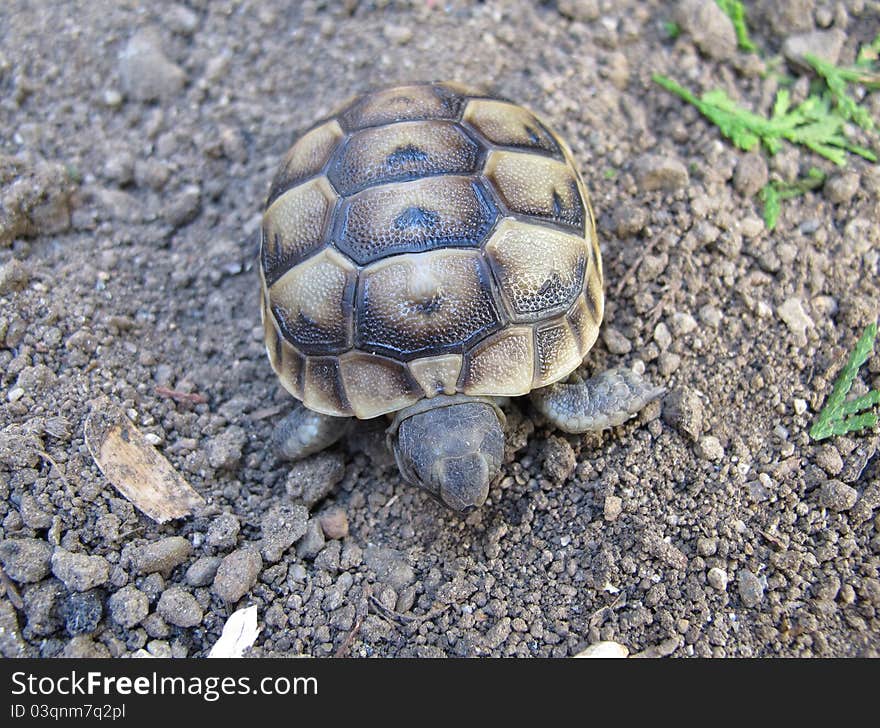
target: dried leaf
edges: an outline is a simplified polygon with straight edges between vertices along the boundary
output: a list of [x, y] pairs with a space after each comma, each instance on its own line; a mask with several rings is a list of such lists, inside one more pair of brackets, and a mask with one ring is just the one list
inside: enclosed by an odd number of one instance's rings
[[204, 505], [204, 500], [171, 465], [165, 457], [143, 437], [120, 409], [105, 398], [94, 403], [84, 426], [85, 442], [100, 470], [121, 494], [143, 513], [160, 523], [190, 515], [195, 507]]

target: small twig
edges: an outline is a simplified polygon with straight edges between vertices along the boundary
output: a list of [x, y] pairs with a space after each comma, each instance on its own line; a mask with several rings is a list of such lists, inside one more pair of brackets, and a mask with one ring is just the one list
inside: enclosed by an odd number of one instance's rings
[[634, 277], [638, 269], [641, 265], [646, 257], [653, 252], [655, 241], [652, 238], [639, 256], [622, 277], [614, 291], [614, 297], [619, 298], [624, 288]]
[[395, 494], [384, 504], [383, 509], [387, 509], [391, 507], [397, 500], [399, 498], [399, 494]]
[[37, 450], [36, 454], [50, 464], [56, 471], [60, 480], [61, 480], [65, 487], [69, 489], [70, 485], [64, 473], [58, 464], [49, 454], [41, 450]]
[[14, 584], [5, 572], [1, 566], [0, 568], [0, 584], [3, 588], [6, 595], [13, 606], [13, 607], [22, 612], [24, 606], [23, 602]]
[[154, 390], [157, 395], [170, 398], [178, 402], [185, 402], [193, 404], [202, 404], [207, 403], [208, 399], [204, 394], [198, 393], [189, 393], [171, 389], [161, 385], [157, 385]]
[[262, 420], [273, 416], [280, 413], [285, 408], [281, 405], [275, 405], [277, 406], [262, 408], [252, 412], [250, 418], [256, 421]]
[[355, 622], [352, 628], [340, 646], [334, 654], [334, 658], [341, 658], [345, 656], [349, 649], [356, 635], [360, 629], [363, 620], [359, 617]]

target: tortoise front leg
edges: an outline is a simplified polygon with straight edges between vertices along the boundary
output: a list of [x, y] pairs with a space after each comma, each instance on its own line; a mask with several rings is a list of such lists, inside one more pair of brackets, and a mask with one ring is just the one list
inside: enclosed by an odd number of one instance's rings
[[286, 460], [297, 460], [320, 451], [333, 444], [346, 434], [351, 424], [351, 418], [330, 416], [310, 410], [297, 402], [294, 409], [277, 424], [272, 440], [273, 450], [278, 458]]
[[591, 431], [598, 431], [619, 425], [636, 414], [647, 404], [663, 395], [666, 390], [662, 387], [655, 387], [630, 369], [614, 368], [585, 381], [569, 384], [557, 383], [533, 391], [530, 396], [536, 408], [559, 429], [571, 433], [583, 433]]

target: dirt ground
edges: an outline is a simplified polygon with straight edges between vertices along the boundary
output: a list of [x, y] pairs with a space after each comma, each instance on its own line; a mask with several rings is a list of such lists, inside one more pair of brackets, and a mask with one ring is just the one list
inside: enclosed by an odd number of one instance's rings
[[[786, 64], [779, 55], [786, 38], [817, 29], [837, 32], [841, 63], [880, 32], [880, 9], [870, 0], [745, 3], [759, 55], [730, 49], [715, 14], [672, 39], [667, 23], [694, 4], [642, 0], [568, 0], [529, 2], [188, 0], [184, 3], [4, 1], [0, 7], [0, 456], [0, 651], [7, 656], [205, 656], [235, 608], [256, 604], [262, 631], [251, 654], [333, 656], [570, 656], [603, 639], [648, 656], [877, 656], [880, 650], [880, 467], [877, 430], [815, 443], [806, 435], [845, 353], [879, 312], [880, 169], [853, 156], [844, 170], [791, 146], [770, 159], [738, 151], [691, 108], [650, 82], [658, 71], [697, 91], [720, 87], [738, 101], [767, 114]], [[639, 365], [670, 393], [627, 424], [597, 436], [560, 436], [523, 403], [510, 409], [509, 458], [484, 507], [463, 521], [399, 479], [378, 425], [366, 423], [347, 442], [290, 468], [266, 448], [272, 427], [292, 403], [273, 375], [262, 343], [255, 255], [261, 208], [276, 166], [298, 132], [353, 94], [391, 83], [433, 78], [481, 85], [534, 109], [570, 143], [592, 195], [602, 241], [608, 300], [603, 334], [584, 364], [590, 372], [615, 364]], [[120, 408], [207, 502], [191, 517], [159, 525], [136, 511], [102, 475], [84, 443], [83, 424], [92, 404], [103, 396]], [[830, 174], [824, 188], [784, 203], [778, 228], [767, 232], [754, 194], [767, 178], [792, 180], [815, 165]], [[860, 391], [879, 385], [880, 356], [875, 356], [856, 381]], [[880, 120], [880, 93], [864, 102]]]

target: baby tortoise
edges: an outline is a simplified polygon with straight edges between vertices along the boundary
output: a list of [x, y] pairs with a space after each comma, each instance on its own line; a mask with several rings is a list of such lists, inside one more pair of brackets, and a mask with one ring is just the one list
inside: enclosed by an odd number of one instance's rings
[[562, 383], [580, 364], [596, 340], [604, 309], [603, 274], [594, 217], [586, 189], [565, 143], [525, 107], [452, 83], [424, 83], [385, 89], [356, 98], [302, 135], [288, 151], [272, 183], [263, 218], [261, 251], [262, 317], [269, 360], [285, 388], [301, 402], [279, 425], [274, 442], [278, 456], [295, 461], [337, 442], [354, 419], [394, 415], [387, 436], [402, 475], [458, 512], [467, 512], [483, 504], [504, 453], [502, 398], [529, 394], [537, 410], [562, 431], [580, 433], [618, 426], [664, 392], [628, 369], [612, 369], [585, 381]]

